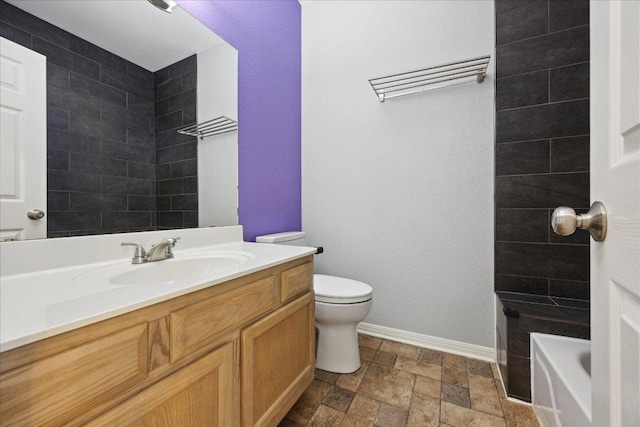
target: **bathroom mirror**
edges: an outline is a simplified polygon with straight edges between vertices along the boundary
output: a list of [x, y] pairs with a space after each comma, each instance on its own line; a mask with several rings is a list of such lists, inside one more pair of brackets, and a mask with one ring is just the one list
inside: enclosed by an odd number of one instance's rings
[[[42, 145], [46, 158], [46, 206], [29, 206], [16, 216], [27, 218], [27, 210], [41, 210], [46, 214], [42, 220], [31, 219], [26, 222], [40, 222], [40, 235], [30, 236], [17, 226], [6, 226], [5, 221], [9, 216], [5, 203], [0, 203], [1, 240], [20, 240], [24, 238], [59, 237], [238, 224], [237, 126], [228, 132], [203, 138], [177, 133], [184, 127], [224, 116], [237, 124], [237, 51], [182, 8], [176, 5], [170, 13], [160, 10], [146, 0], [96, 1], [59, 0], [0, 0], [0, 36], [48, 57], [42, 78], [46, 78], [46, 141]], [[1, 199], [10, 199], [3, 184]], [[11, 164], [6, 170], [20, 168]], [[3, 130], [3, 139], [10, 133]]]

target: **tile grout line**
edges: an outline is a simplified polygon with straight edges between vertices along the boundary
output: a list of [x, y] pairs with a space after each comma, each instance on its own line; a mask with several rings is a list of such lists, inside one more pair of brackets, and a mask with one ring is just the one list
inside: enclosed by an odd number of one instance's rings
[[[550, 98], [547, 102], [534, 104], [530, 104], [516, 107], [506, 108], [500, 110], [496, 110], [496, 113], [511, 112], [511, 111], [524, 110], [534, 108], [538, 108], [542, 106], [554, 105], [563, 104], [580, 101], [590, 100], [590, 96], [585, 97], [575, 98], [557, 101], [551, 101]], [[548, 96], [550, 96], [550, 87], [549, 92]], [[547, 138], [540, 138], [543, 139], [549, 139]]]

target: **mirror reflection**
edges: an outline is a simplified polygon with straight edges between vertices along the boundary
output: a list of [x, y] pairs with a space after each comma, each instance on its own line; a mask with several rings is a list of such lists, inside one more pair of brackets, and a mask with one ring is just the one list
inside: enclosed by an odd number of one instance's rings
[[0, 240], [13, 240], [237, 224], [237, 130], [201, 138], [177, 132], [188, 126], [225, 116], [237, 123], [237, 51], [177, 5], [170, 14], [158, 9], [146, 0], [93, 2], [70, 0], [0, 0], [1, 71], [1, 117]]

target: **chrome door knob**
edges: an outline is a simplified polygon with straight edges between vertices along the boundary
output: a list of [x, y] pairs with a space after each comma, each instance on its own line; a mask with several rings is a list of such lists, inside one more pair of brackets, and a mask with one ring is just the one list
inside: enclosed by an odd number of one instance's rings
[[28, 218], [34, 220], [38, 220], [42, 219], [45, 215], [46, 214], [42, 211], [37, 209], [34, 209], [27, 212], [27, 214]]
[[552, 214], [551, 219], [551, 223], [553, 231], [557, 234], [563, 236], [567, 236], [572, 234], [575, 232], [577, 225], [577, 215], [574, 209], [564, 206], [560, 206], [555, 209]]
[[559, 235], [566, 236], [573, 234], [578, 227], [589, 231], [594, 241], [599, 242], [605, 239], [607, 227], [607, 213], [604, 205], [600, 202], [596, 200], [591, 206], [587, 213], [579, 215], [575, 213], [574, 209], [565, 206], [561, 206], [555, 209], [551, 217], [551, 224], [554, 232]]

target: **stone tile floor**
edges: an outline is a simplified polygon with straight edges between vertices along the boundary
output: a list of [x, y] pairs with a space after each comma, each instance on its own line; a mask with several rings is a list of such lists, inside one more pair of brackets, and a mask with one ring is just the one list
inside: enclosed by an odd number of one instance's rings
[[452, 427], [485, 426], [534, 427], [539, 426], [531, 405], [511, 402], [505, 398], [495, 364], [360, 334], [359, 339], [362, 367], [353, 374], [336, 374], [316, 369], [315, 379], [278, 427], [321, 426], [333, 427], [344, 426], [367, 427], [429, 426]]

